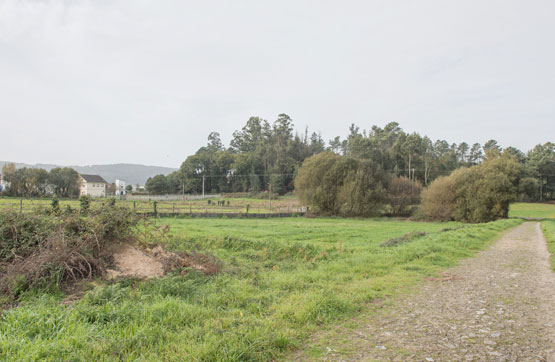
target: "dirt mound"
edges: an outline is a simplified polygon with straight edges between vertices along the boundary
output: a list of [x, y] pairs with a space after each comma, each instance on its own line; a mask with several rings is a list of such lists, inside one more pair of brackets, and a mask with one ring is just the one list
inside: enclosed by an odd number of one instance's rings
[[123, 277], [128, 277], [144, 279], [155, 277], [159, 277], [164, 274], [164, 270], [162, 262], [153, 257], [147, 255], [142, 251], [135, 247], [129, 244], [123, 244], [119, 249], [114, 251], [112, 255], [114, 264], [113, 267], [106, 270], [107, 279], [113, 279]]
[[178, 269], [183, 269], [182, 274], [187, 273], [187, 269], [195, 269], [207, 275], [216, 274], [220, 269], [219, 264], [215, 258], [200, 254], [176, 253], [167, 250], [160, 246], [142, 249], [136, 246], [129, 244], [123, 244], [112, 251], [113, 265], [105, 271], [107, 279], [114, 279], [124, 277], [147, 279], [155, 277], [160, 277], [171, 271]]

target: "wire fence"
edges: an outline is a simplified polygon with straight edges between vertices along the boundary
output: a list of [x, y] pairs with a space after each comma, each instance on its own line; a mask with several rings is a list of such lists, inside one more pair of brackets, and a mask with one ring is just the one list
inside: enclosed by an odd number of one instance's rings
[[[178, 201], [166, 200], [162, 201], [154, 200], [115, 200], [116, 205], [134, 210], [138, 214], [165, 216], [183, 216], [188, 215], [204, 217], [226, 216], [233, 217], [249, 215], [279, 215], [283, 216], [290, 215], [304, 215], [309, 209], [305, 206], [300, 205], [294, 200], [288, 199], [284, 200], [238, 199], [214, 200], [215, 194], [208, 201], [201, 199], [185, 201]], [[38, 212], [51, 209], [52, 199], [30, 199], [0, 198], [0, 210], [10, 210], [21, 213]], [[62, 211], [67, 209], [80, 210], [80, 204], [78, 200], [59, 200], [58, 206]], [[99, 209], [106, 204], [107, 199], [93, 199], [89, 206], [91, 210]]]

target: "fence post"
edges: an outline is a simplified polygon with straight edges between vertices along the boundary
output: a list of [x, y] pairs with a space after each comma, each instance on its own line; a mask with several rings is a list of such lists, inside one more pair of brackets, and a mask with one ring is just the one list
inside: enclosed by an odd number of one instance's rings
[[23, 203], [21, 198], [20, 201], [20, 216], [22, 213], [22, 203]]
[[175, 213], [175, 204], [172, 204], [172, 217]]
[[157, 216], [157, 201], [154, 201], [153, 204], [153, 208], [154, 216]]

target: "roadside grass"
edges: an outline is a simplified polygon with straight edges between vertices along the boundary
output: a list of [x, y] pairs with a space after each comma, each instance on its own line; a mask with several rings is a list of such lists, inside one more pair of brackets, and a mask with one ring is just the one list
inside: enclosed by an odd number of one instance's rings
[[[109, 283], [94, 282], [97, 286], [80, 300], [70, 305], [60, 303], [65, 296], [59, 291], [43, 294], [31, 291], [20, 297], [20, 306], [4, 311], [0, 319], [0, 359], [17, 361], [48, 360], [53, 361], [108, 360], [225, 361], [265, 361], [283, 358], [303, 344], [312, 333], [371, 308], [377, 302], [387, 301], [399, 290], [414, 286], [425, 277], [432, 275], [483, 248], [501, 232], [519, 224], [520, 220], [503, 220], [485, 224], [460, 226], [456, 223], [420, 223], [379, 219], [288, 218], [261, 220], [239, 219], [159, 219], [159, 224], [170, 224], [172, 235], [168, 248], [213, 254], [223, 262], [223, 272], [209, 277], [192, 271], [183, 276], [178, 273], [147, 281], [125, 280]], [[387, 247], [380, 246], [385, 240], [416, 232], [429, 233], [395, 246]]]
[[542, 220], [541, 223], [541, 227], [547, 242], [547, 248], [551, 254], [550, 261], [552, 269], [555, 271], [555, 220]]
[[541, 203], [514, 203], [510, 205], [509, 213], [509, 217], [513, 217], [546, 218], [555, 219], [555, 204]]

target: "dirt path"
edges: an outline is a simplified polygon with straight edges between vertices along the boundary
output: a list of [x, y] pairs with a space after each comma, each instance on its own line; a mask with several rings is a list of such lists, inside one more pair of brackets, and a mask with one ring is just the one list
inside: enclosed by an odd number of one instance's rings
[[[444, 277], [425, 282], [419, 292], [405, 297], [366, 320], [357, 329], [333, 330], [333, 336], [343, 335], [341, 344], [323, 335], [316, 338], [326, 340], [328, 352], [323, 361], [551, 361], [555, 362], [555, 274], [550, 270], [546, 245], [538, 223], [527, 222], [508, 232], [491, 247], [473, 258], [463, 261], [460, 266], [448, 270]], [[296, 360], [313, 361], [311, 357], [297, 356]]]

